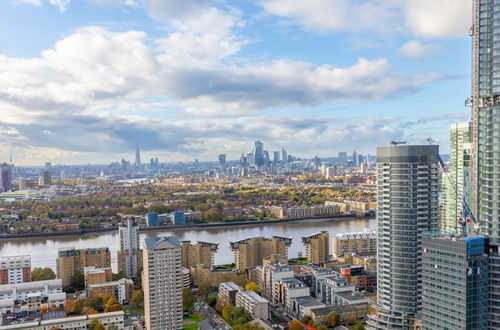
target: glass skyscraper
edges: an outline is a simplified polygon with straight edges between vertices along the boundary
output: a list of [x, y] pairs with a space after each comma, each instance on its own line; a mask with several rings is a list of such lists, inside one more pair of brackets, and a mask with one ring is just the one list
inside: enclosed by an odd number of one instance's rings
[[471, 29], [471, 34], [473, 42], [472, 75], [472, 141], [471, 202], [472, 210], [480, 225], [480, 232], [490, 238], [490, 292], [489, 296], [490, 324], [490, 329], [500, 329], [500, 254], [499, 250], [500, 238], [500, 0], [473, 0], [473, 25]]

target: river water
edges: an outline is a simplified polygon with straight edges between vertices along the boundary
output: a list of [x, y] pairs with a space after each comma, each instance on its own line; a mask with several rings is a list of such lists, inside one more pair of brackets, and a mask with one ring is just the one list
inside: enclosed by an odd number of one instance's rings
[[[339, 233], [360, 231], [376, 228], [376, 220], [363, 218], [359, 219], [340, 219], [319, 219], [282, 223], [260, 225], [247, 225], [216, 228], [184, 229], [183, 228], [142, 232], [140, 238], [155, 236], [168, 236], [173, 235], [178, 236], [180, 240], [219, 242], [219, 249], [215, 256], [215, 264], [224, 264], [233, 262], [234, 255], [229, 246], [229, 242], [257, 236], [269, 237], [274, 235], [278, 236], [293, 237], [292, 244], [289, 250], [289, 258], [296, 257], [300, 251], [305, 257], [305, 249], [301, 242], [301, 237], [325, 230], [332, 236]], [[116, 271], [116, 253], [119, 246], [119, 240], [118, 231], [95, 234], [90, 234], [78, 236], [70, 236], [43, 238], [30, 238], [6, 240], [0, 240], [0, 256], [31, 255], [32, 259], [32, 267], [50, 267], [55, 269], [58, 248], [65, 247], [86, 248], [109, 247], [111, 252], [113, 270]]]

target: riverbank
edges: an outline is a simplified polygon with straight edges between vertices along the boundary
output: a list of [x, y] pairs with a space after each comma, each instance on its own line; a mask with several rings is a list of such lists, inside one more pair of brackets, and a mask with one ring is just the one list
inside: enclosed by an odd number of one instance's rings
[[[263, 226], [271, 224], [297, 222], [303, 222], [316, 220], [320, 219], [325, 220], [339, 221], [359, 219], [373, 219], [374, 216], [357, 217], [352, 215], [339, 215], [337, 216], [305, 217], [303, 218], [285, 219], [273, 220], [262, 220], [240, 221], [228, 222], [206, 223], [179, 225], [165, 225], [150, 227], [140, 227], [140, 231], [143, 232], [165, 230], [173, 231], [180, 230], [215, 229], [229, 227]], [[118, 227], [113, 227], [109, 228], [101, 228], [75, 231], [57, 232], [20, 233], [16, 234], [0, 234], [0, 241], [5, 240], [11, 240], [29, 238], [44, 238], [73, 236], [98, 235], [118, 230]]]

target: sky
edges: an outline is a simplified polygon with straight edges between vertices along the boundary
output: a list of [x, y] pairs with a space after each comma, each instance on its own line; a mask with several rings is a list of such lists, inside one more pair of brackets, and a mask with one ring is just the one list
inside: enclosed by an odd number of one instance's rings
[[289, 153], [304, 157], [331, 157], [342, 151], [375, 154], [375, 147], [396, 140], [423, 145], [430, 136], [440, 144], [441, 153], [448, 153], [450, 123], [468, 121], [470, 108], [464, 107], [464, 100], [470, 95], [471, 43], [468, 33], [471, 23], [471, 0], [104, 0], [2, 0], [0, 4], [0, 162], [8, 160], [11, 147], [15, 165], [110, 163], [123, 158], [133, 160], [135, 145], [139, 144], [143, 159], [157, 157], [162, 161], [216, 160], [219, 153], [226, 153], [231, 160], [251, 150], [254, 140], [261, 140], [269, 152], [286, 148]]

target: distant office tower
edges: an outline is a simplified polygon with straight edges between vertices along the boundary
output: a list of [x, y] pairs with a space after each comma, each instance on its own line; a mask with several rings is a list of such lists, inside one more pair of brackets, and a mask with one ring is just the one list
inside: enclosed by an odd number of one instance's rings
[[42, 182], [44, 186], [48, 186], [52, 185], [52, 176], [50, 171], [48, 170], [44, 170], [43, 173], [42, 178]]
[[307, 261], [314, 264], [318, 265], [324, 262], [329, 260], [329, 233], [326, 231], [322, 231], [316, 234], [302, 237], [302, 243], [306, 246], [306, 251]]
[[1, 190], [0, 192], [6, 192], [11, 190], [12, 188], [12, 174], [11, 165], [7, 164], [8, 163], [4, 163], [0, 165], [1, 186]]
[[457, 233], [460, 229], [457, 220], [461, 219], [464, 199], [470, 204], [470, 198], [464, 187], [468, 186], [468, 182], [470, 167], [471, 145], [471, 132], [469, 123], [459, 123], [451, 125], [450, 138], [450, 156], [451, 158], [447, 173], [443, 173], [443, 177], [441, 183], [443, 188], [443, 199], [441, 207], [440, 228], [446, 231], [455, 230]]
[[31, 281], [31, 257], [27, 255], [22, 256], [12, 256], [0, 257], [0, 285], [11, 284], [22, 283]]
[[45, 165], [45, 170], [52, 171], [52, 166], [50, 162], [46, 162]]
[[271, 161], [270, 156], [268, 151], [264, 151], [263, 154], [263, 165], [268, 165]]
[[422, 309], [421, 313], [424, 329], [432, 330], [437, 329], [464, 329], [484, 330], [488, 329], [488, 307], [487, 303], [488, 297], [488, 244], [483, 236], [456, 237], [447, 235], [423, 235], [422, 247], [423, 251], [422, 288]]
[[136, 170], [141, 170], [142, 168], [141, 160], [140, 155], [139, 145], [137, 144], [136, 143], [135, 160], [134, 165]]
[[353, 165], [355, 168], [358, 164], [358, 156], [356, 151], [353, 151]]
[[362, 175], [366, 174], [367, 170], [367, 168], [366, 163], [360, 163], [359, 168], [359, 170], [360, 174], [364, 174]]
[[131, 168], [130, 161], [125, 161], [127, 160], [123, 159], [121, 161], [121, 171], [124, 172], [130, 172]]
[[134, 218], [129, 217], [121, 224], [119, 228], [120, 244], [120, 248], [118, 252], [118, 269], [119, 273], [123, 273], [127, 278], [134, 278], [139, 275], [138, 270], [142, 265], [142, 251], [140, 250], [139, 227], [135, 222]]
[[144, 309], [146, 330], [155, 330], [170, 329], [174, 330], [183, 328], [182, 284], [183, 280], [182, 275], [180, 242], [177, 237], [169, 236], [171, 237], [157, 237], [147, 238], [144, 240], [143, 261], [143, 273]]
[[272, 255], [280, 255], [288, 259], [288, 248], [291, 246], [292, 238], [273, 236], [272, 238], [254, 237], [234, 242], [230, 242], [231, 248], [235, 255], [235, 262], [237, 270], [244, 270], [248, 268], [254, 267], [262, 264], [264, 258], [266, 258]]
[[357, 165], [361, 165], [360, 164], [365, 162], [365, 158], [362, 154], [358, 154], [358, 160]]
[[226, 154], [220, 154], [218, 157], [219, 165], [223, 170], [226, 166]]
[[286, 150], [283, 148], [282, 147], [281, 154], [281, 159], [283, 163], [287, 163], [288, 159], [288, 156]]
[[90, 248], [86, 249], [64, 248], [60, 248], [58, 252], [58, 257], [56, 261], [57, 267], [57, 277], [62, 280], [63, 286], [67, 286], [71, 284], [73, 277], [78, 274], [84, 275], [84, 267], [91, 267], [102, 268], [111, 267], [111, 261], [109, 249], [107, 248]]
[[256, 165], [256, 160], [254, 152], [249, 152], [247, 155], [247, 161], [248, 165], [252, 165], [250, 166]]
[[387, 329], [393, 320], [399, 317], [399, 321], [407, 320], [412, 323], [421, 306], [422, 289], [421, 285], [422, 271], [422, 236], [424, 232], [437, 230], [438, 216], [438, 159], [439, 147], [432, 145], [393, 145], [395, 146], [377, 148], [377, 193], [378, 207], [377, 211], [378, 229], [377, 252], [377, 316], [369, 318], [368, 329]]
[[243, 152], [240, 157], [240, 164], [244, 166], [248, 165], [248, 161], [246, 156], [245, 156]]
[[274, 163], [278, 163], [280, 160], [280, 152], [278, 151], [274, 151], [273, 154], [273, 161]]
[[259, 141], [255, 141], [254, 155], [255, 157], [255, 165], [259, 166], [263, 166], [265, 164], [264, 153], [264, 145], [262, 141], [258, 140]]
[[212, 267], [214, 263], [214, 256], [218, 249], [218, 243], [201, 242], [201, 240], [192, 246], [191, 241], [183, 241], [180, 243], [181, 251], [181, 261], [182, 267], [188, 268], [188, 270], [190, 266], [195, 266], [201, 264], [208, 267]]
[[23, 178], [19, 178], [18, 181], [19, 190], [27, 190], [28, 188], [28, 183], [27, 179]]
[[338, 160], [339, 164], [340, 164], [344, 166], [348, 165], [347, 164], [347, 152], [339, 152], [338, 155]]

